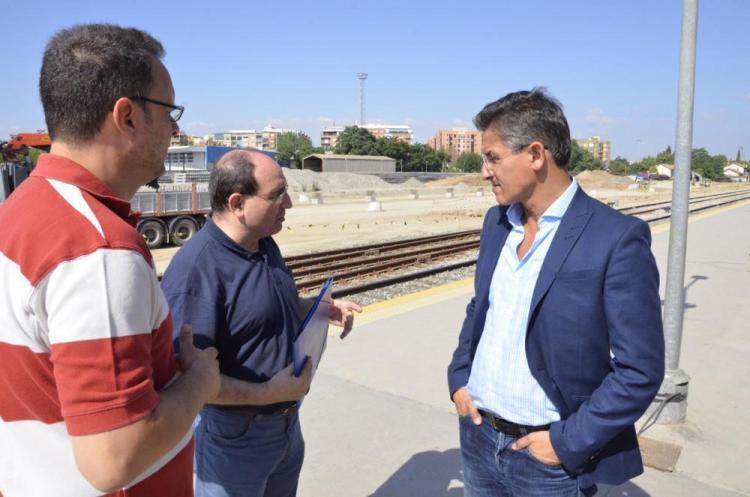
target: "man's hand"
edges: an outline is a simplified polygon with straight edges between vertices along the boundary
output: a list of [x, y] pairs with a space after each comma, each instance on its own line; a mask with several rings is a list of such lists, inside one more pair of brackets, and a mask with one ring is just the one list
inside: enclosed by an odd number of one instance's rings
[[353, 326], [354, 312], [361, 313], [363, 309], [357, 304], [350, 301], [333, 299], [331, 303], [329, 318], [330, 323], [344, 328], [344, 329], [340, 336], [341, 339], [345, 338], [349, 333]]
[[280, 371], [264, 384], [268, 389], [268, 399], [266, 403], [270, 404], [288, 401], [296, 401], [302, 399], [309, 391], [312, 379], [312, 360], [308, 357], [301, 373], [299, 377], [295, 377], [293, 373], [293, 363]]
[[180, 334], [180, 351], [178, 360], [181, 371], [185, 374], [189, 372], [197, 376], [200, 386], [205, 388], [205, 399], [209, 402], [218, 395], [220, 387], [220, 382], [219, 365], [217, 359], [218, 352], [216, 348], [212, 347], [201, 349], [196, 348], [193, 343], [192, 330], [190, 325], [186, 324], [181, 327]]
[[516, 440], [512, 446], [513, 450], [520, 450], [527, 447], [530, 454], [541, 463], [549, 465], [560, 465], [561, 463], [552, 445], [549, 431], [536, 431], [528, 434]]
[[473, 401], [467, 389], [464, 387], [454, 392], [452, 399], [455, 405], [457, 413], [460, 417], [469, 416], [474, 424], [478, 426], [482, 424], [482, 418], [475, 406]]

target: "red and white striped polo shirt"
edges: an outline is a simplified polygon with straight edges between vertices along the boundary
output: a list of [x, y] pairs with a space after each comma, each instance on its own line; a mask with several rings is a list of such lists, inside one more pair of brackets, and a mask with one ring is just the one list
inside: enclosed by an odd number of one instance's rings
[[[168, 307], [157, 280], [150, 252], [134, 228], [137, 217], [131, 213], [129, 203], [115, 196], [100, 180], [78, 164], [62, 157], [49, 154], [41, 156], [34, 172], [0, 207], [0, 494], [5, 497], [62, 496], [100, 496], [77, 470], [69, 437], [97, 433], [126, 426], [148, 415], [159, 403], [158, 392], [176, 376], [177, 368], [172, 346], [172, 323]], [[192, 432], [188, 432], [176, 447], [117, 496], [192, 496]]]

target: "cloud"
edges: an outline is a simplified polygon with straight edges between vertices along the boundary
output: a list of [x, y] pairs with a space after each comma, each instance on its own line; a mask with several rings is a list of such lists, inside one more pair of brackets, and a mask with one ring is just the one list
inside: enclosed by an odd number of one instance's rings
[[602, 108], [598, 107], [593, 107], [584, 117], [584, 121], [589, 124], [601, 126], [605, 126], [610, 124], [614, 121], [611, 117], [607, 116]]
[[185, 123], [186, 126], [192, 129], [198, 128], [196, 129], [206, 130], [211, 129], [212, 131], [214, 126], [213, 124], [201, 121], [192, 121]]
[[473, 123], [464, 119], [453, 119], [451, 122], [451, 127], [458, 128], [467, 128], [471, 130], [475, 129], [475, 127]]

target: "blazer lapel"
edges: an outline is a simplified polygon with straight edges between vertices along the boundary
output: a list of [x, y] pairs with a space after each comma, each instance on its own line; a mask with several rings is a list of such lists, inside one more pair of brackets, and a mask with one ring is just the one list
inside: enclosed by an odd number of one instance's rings
[[507, 218], [507, 208], [500, 216], [496, 225], [492, 226], [488, 226], [489, 233], [483, 234], [488, 237], [486, 243], [486, 253], [482, 255], [481, 266], [477, 266], [480, 270], [477, 291], [477, 302], [481, 305], [483, 309], [487, 309], [490, 284], [502, 249], [509, 233], [511, 226]]
[[[580, 187], [574, 196], [568, 209], [561, 220], [560, 224], [550, 246], [540, 271], [532, 297], [529, 317], [533, 316], [537, 306], [548, 290], [555, 276], [584, 229], [591, 215], [588, 209], [588, 203], [590, 199]], [[529, 323], [533, 322], [530, 318]]]

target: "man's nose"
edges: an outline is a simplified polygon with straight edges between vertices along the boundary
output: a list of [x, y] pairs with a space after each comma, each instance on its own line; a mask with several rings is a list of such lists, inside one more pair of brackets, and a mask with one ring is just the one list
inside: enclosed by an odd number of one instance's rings
[[172, 136], [175, 137], [179, 134], [180, 130], [178, 123], [176, 121], [172, 120]]
[[486, 162], [483, 162], [480, 170], [482, 179], [486, 180], [490, 180], [492, 177], [490, 170], [489, 172], [489, 168], [486, 164]]

